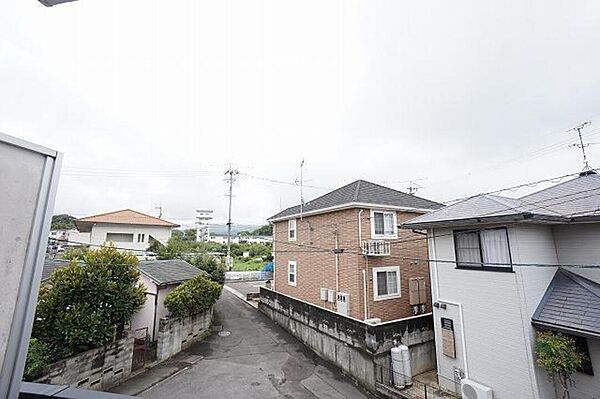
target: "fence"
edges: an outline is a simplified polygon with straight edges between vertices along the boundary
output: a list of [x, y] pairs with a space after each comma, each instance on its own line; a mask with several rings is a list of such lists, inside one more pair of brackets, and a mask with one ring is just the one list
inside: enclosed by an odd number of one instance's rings
[[134, 339], [130, 331], [125, 331], [122, 338], [99, 348], [93, 349], [59, 361], [50, 365], [46, 374], [40, 378], [36, 382], [55, 385], [69, 385], [74, 387], [95, 390], [104, 390], [116, 386], [129, 376], [132, 370], [132, 359]]
[[388, 367], [389, 352], [395, 342], [401, 342], [408, 346], [411, 356], [411, 366], [415, 374], [435, 369], [435, 351], [433, 337], [433, 320], [430, 314], [413, 317], [375, 325], [369, 324], [288, 296], [261, 286], [260, 295], [259, 310], [285, 329], [322, 357], [339, 367], [363, 386], [371, 391], [380, 393], [376, 379], [378, 366]]
[[243, 272], [225, 272], [225, 281], [252, 281], [265, 280], [269, 280], [273, 278], [273, 272], [253, 271], [247, 271]]
[[[391, 367], [391, 359], [388, 359], [389, 364], [385, 365], [380, 364], [376, 366], [376, 383], [377, 391], [382, 394], [389, 397], [399, 397], [407, 399], [456, 399], [460, 398], [460, 394], [446, 390], [440, 387], [438, 383], [439, 379], [444, 377], [438, 376], [435, 370], [415, 376], [408, 377], [401, 373], [393, 371]], [[407, 385], [406, 381], [412, 381]], [[450, 381], [454, 384], [456, 382]]]

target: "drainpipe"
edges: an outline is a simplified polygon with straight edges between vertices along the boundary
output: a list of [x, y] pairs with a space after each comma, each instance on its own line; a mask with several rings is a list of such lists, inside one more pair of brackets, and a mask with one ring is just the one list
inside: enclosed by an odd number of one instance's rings
[[339, 240], [338, 231], [336, 227], [335, 234], [335, 269], [336, 277], [335, 275], [336, 283], [336, 296], [339, 289], [339, 250], [338, 252], [339, 246]]
[[[368, 259], [365, 255], [365, 266], [362, 271], [363, 277], [363, 306], [364, 320], [368, 319], [368, 296], [367, 275], [368, 263]], [[358, 247], [362, 252], [362, 225], [361, 216], [364, 210], [365, 209], [360, 209], [358, 213]]]
[[152, 341], [156, 340], [155, 339], [156, 318], [157, 316], [158, 299], [158, 295], [159, 289], [157, 284], [156, 287], [156, 293], [146, 292], [147, 295], [151, 295], [154, 296], [154, 300], [153, 319], [153, 323], [152, 332], [151, 337], [152, 335]]
[[271, 288], [274, 292], [276, 289], [276, 261], [275, 257], [276, 253], [275, 247], [276, 243], [276, 223], [272, 223], [272, 248], [273, 262], [272, 260], [273, 268], [273, 276], [271, 284]]

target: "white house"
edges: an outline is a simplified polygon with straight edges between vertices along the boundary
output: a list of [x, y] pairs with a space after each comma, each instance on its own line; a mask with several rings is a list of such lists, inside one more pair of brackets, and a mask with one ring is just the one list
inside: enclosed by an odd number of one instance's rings
[[135, 313], [131, 320], [131, 329], [136, 332], [145, 329], [153, 342], [158, 332], [159, 324], [159, 320], [169, 314], [164, 304], [165, 298], [171, 291], [182, 283], [198, 275], [202, 274], [208, 277], [207, 273], [182, 260], [173, 260], [141, 261], [138, 267], [140, 271], [140, 280], [145, 287], [146, 300], [143, 306], [139, 311]]
[[132, 251], [138, 253], [145, 251], [153, 241], [157, 241], [165, 245], [171, 236], [172, 229], [180, 225], [129, 209], [122, 210], [82, 218], [75, 220], [76, 227], [80, 233], [87, 233], [89, 236], [86, 243], [95, 246], [99, 246], [111, 242], [118, 248]]
[[592, 266], [600, 264], [600, 176], [592, 172], [584, 172], [579, 177], [518, 199], [489, 195], [477, 196], [419, 217], [403, 224], [402, 228], [427, 229], [435, 327], [439, 384], [458, 392], [462, 389], [480, 391], [492, 390], [495, 399], [546, 399], [563, 397], [559, 386], [553, 383], [547, 373], [536, 365], [535, 348], [535, 330], [551, 330], [571, 335], [590, 360], [573, 378], [575, 384], [571, 389], [571, 398], [600, 399], [600, 268]]

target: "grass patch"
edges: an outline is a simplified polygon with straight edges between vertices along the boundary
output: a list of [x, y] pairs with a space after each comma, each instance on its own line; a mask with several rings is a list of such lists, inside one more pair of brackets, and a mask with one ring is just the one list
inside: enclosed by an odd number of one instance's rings
[[257, 271], [261, 270], [266, 262], [261, 260], [260, 261], [249, 259], [242, 259], [234, 258], [233, 265], [233, 271]]

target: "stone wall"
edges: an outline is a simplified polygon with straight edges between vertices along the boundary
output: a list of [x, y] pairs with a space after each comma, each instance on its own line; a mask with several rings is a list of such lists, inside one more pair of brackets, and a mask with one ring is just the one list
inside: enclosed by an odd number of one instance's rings
[[157, 360], [162, 361], [167, 359], [178, 353], [189, 346], [190, 344], [203, 338], [209, 333], [212, 319], [213, 309], [212, 307], [207, 311], [181, 320], [173, 319], [168, 317], [159, 319], [159, 330], [157, 336]]
[[371, 325], [366, 323], [265, 288], [261, 286], [260, 295], [259, 310], [300, 340], [322, 357], [339, 367], [372, 392], [376, 392], [376, 376], [382, 367], [389, 367], [389, 352], [396, 341], [408, 346], [410, 350], [413, 376], [436, 368], [433, 322], [431, 314], [417, 316], [375, 325]]
[[131, 373], [134, 338], [130, 331], [125, 331], [122, 339], [116, 341], [99, 348], [93, 349], [59, 361], [50, 365], [47, 374], [40, 378], [36, 382], [55, 385], [69, 385], [74, 387], [95, 390], [106, 390], [119, 384], [127, 378]]

